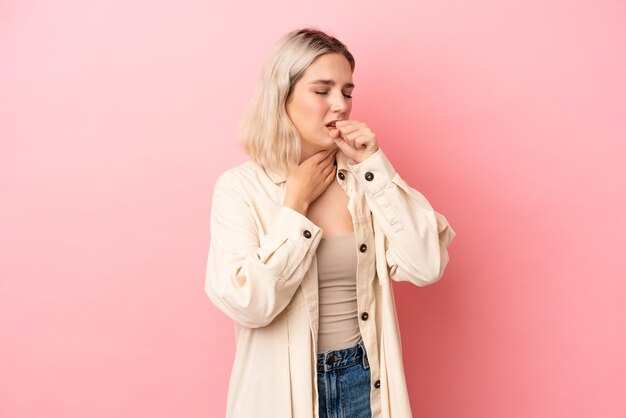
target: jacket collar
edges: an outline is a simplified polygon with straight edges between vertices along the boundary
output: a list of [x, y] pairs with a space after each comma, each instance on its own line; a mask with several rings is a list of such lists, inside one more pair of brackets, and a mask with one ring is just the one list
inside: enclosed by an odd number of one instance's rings
[[[275, 184], [279, 184], [285, 182], [286, 178], [287, 172], [283, 170], [264, 167], [264, 170], [266, 173]], [[335, 158], [337, 166], [337, 172], [342, 171], [348, 171], [348, 162], [354, 162], [346, 156], [340, 149], [336, 154]]]

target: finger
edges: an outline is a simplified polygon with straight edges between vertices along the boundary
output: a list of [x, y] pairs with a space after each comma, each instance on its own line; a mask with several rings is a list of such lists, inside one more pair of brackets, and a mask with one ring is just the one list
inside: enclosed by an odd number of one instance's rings
[[335, 125], [338, 128], [352, 125], [356, 124], [360, 124], [361, 122], [357, 120], [353, 119], [347, 119], [345, 120], [341, 120], [336, 122]]
[[350, 137], [346, 137], [342, 136], [344, 143], [348, 145], [349, 146], [354, 148], [354, 140], [351, 138]]
[[367, 128], [361, 128], [363, 129], [358, 129], [353, 131], [349, 133], [346, 132], [341, 134], [343, 137], [353, 140], [358, 137], [363, 135], [367, 135], [374, 136], [372, 132]]
[[318, 152], [312, 155], [308, 160], [309, 160], [314, 164], [319, 164], [327, 158], [331, 153], [333, 149], [326, 149]]
[[343, 154], [350, 155], [351, 153], [351, 149], [345, 140], [346, 139], [340, 138], [335, 139], [335, 143], [341, 151], [345, 153]]
[[326, 183], [330, 184], [334, 179], [336, 175], [336, 166], [333, 166], [333, 167], [327, 175], [325, 179], [324, 178], [324, 183]]
[[336, 153], [338, 149], [336, 148], [332, 148], [329, 153], [319, 164], [328, 164], [332, 162]]
[[349, 123], [337, 125], [336, 124], [337, 129], [338, 129], [344, 134], [348, 134], [361, 129], [366, 128], [366, 124], [356, 121], [352, 121]]
[[326, 173], [325, 172], [328, 170], [333, 166], [332, 162], [329, 162], [319, 166], [320, 172]]
[[335, 166], [333, 165], [328, 165], [322, 169], [322, 174], [324, 177], [330, 172], [334, 169]]
[[375, 139], [370, 136], [366, 135], [363, 135], [356, 138], [355, 139], [355, 145], [358, 149], [363, 147], [368, 148], [372, 146], [375, 141]]
[[366, 133], [362, 132], [358, 132], [360, 133], [356, 133], [350, 138], [355, 144], [356, 145], [360, 144], [358, 143], [366, 142], [372, 138], [371, 136]]
[[318, 155], [321, 153], [316, 153], [309, 157], [305, 160], [302, 162], [313, 166], [317, 165], [325, 156], [326, 155]]

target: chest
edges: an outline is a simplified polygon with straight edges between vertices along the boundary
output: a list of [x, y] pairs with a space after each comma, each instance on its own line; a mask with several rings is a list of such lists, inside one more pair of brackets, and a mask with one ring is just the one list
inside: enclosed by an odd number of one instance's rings
[[310, 205], [306, 216], [314, 223], [323, 229], [323, 237], [329, 237], [348, 234], [353, 232], [353, 228], [352, 217], [348, 208], [349, 197], [337, 182], [332, 182], [330, 186]]

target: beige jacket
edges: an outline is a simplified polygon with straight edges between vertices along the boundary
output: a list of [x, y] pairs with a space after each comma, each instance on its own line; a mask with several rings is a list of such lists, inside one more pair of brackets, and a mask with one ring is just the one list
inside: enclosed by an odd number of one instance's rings
[[[316, 365], [318, 322], [318, 286], [316, 250], [322, 236], [322, 229], [298, 212], [283, 205], [286, 189], [285, 174], [264, 168], [251, 160], [223, 172], [217, 179], [213, 194], [210, 222], [211, 236], [207, 265], [205, 290], [213, 304], [234, 321], [237, 347], [228, 389], [227, 418], [318, 418], [318, 399]], [[371, 409], [373, 418], [409, 418], [411, 414], [403, 367], [401, 343], [391, 281], [408, 281], [418, 286], [432, 284], [441, 277], [448, 262], [447, 247], [456, 235], [444, 216], [434, 211], [425, 197], [406, 183], [397, 173], [381, 148], [359, 165], [339, 151], [337, 155], [337, 180], [349, 197], [348, 208], [352, 216], [357, 245], [357, 300], [360, 330], [369, 359], [371, 375]]]

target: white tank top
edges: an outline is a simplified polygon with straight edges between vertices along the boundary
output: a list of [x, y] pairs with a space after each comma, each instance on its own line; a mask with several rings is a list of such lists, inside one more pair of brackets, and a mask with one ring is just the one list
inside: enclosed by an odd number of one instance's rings
[[358, 322], [358, 314], [356, 296], [356, 281], [357, 259], [355, 236], [353, 232], [349, 234], [326, 238], [322, 237], [316, 251], [318, 268], [319, 294], [319, 312], [318, 353], [351, 347], [358, 343], [361, 338]]

